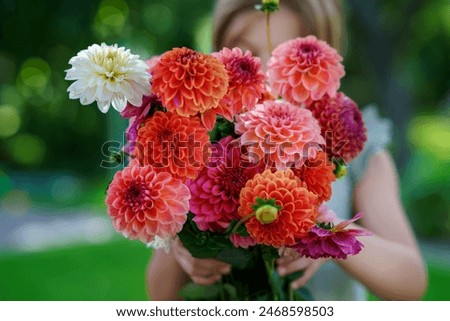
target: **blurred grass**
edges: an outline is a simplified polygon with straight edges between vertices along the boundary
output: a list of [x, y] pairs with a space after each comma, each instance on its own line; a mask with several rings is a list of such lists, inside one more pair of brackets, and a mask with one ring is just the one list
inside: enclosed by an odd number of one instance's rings
[[[145, 282], [145, 272], [150, 256], [150, 251], [143, 245], [138, 242], [131, 242], [124, 239], [100, 245], [83, 245], [65, 249], [56, 249], [38, 253], [27, 254], [5, 253], [0, 257], [0, 300], [20, 300], [27, 301], [52, 300], [121, 301], [135, 301], [148, 300]], [[429, 276], [429, 288], [423, 300], [450, 300], [450, 274], [449, 267], [428, 262]], [[370, 296], [369, 300], [376, 300], [375, 296]]]
[[83, 245], [70, 248], [49, 250], [41, 253], [21, 254], [10, 253], [0, 256], [0, 300], [19, 300], [24, 301], [33, 300], [37, 301], [42, 300], [50, 301], [55, 300], [83, 300], [87, 301], [96, 300], [108, 300], [131, 301], [147, 300], [145, 281], [145, 271], [150, 255], [150, 250], [140, 243], [124, 239], [101, 245]]

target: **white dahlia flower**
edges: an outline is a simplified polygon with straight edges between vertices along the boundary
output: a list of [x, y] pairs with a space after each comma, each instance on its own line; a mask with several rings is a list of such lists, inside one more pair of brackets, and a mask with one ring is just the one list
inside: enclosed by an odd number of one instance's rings
[[173, 238], [169, 237], [165, 239], [162, 238], [156, 235], [154, 239], [154, 240], [149, 243], [147, 243], [147, 247], [150, 248], [158, 249], [162, 249], [167, 253], [169, 253], [171, 248], [171, 246], [174, 240]]
[[101, 46], [94, 44], [86, 49], [79, 52], [76, 56], [71, 58], [69, 62], [73, 67], [67, 70], [65, 80], [76, 80], [68, 87], [69, 98], [74, 99], [80, 99], [81, 105], [87, 105], [96, 101], [99, 109], [105, 114], [111, 105], [119, 112], [123, 111], [128, 102], [135, 106], [140, 106], [142, 102], [142, 96], [150, 94], [150, 75], [147, 71], [148, 67], [144, 61], [140, 60], [138, 55], [131, 54], [130, 50], [115, 45], [109, 46], [102, 42]]

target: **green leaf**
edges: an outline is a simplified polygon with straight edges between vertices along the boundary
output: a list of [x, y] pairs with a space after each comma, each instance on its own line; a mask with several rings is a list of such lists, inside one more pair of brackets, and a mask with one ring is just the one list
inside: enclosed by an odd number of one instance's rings
[[238, 227], [233, 233], [233, 234], [237, 234], [241, 236], [248, 237], [249, 235], [249, 234], [246, 228], [245, 224], [244, 224], [240, 221], [236, 219], [235, 219], [231, 221], [228, 228], [227, 229], [224, 233], [225, 235], [229, 235], [233, 231], [236, 226], [238, 226]]
[[270, 199], [265, 199], [257, 197], [256, 200], [256, 204], [252, 205], [252, 209], [256, 211], [259, 208], [263, 206], [268, 205], [272, 206], [280, 210], [282, 209], [282, 207], [278, 205], [276, 205], [276, 200], [272, 198]]
[[221, 285], [220, 283], [216, 283], [207, 286], [203, 285], [199, 285], [194, 283], [188, 283], [184, 288], [180, 290], [179, 294], [184, 300], [197, 301], [204, 300], [202, 301], [213, 300], [218, 300], [220, 297]]
[[254, 255], [253, 253], [248, 250], [240, 248], [237, 248], [233, 246], [232, 248], [225, 249], [219, 252], [217, 256], [216, 257], [217, 259], [230, 264], [234, 267], [238, 269], [242, 269], [246, 268], [248, 264], [252, 259]]
[[226, 262], [239, 269], [244, 269], [252, 258], [254, 254], [249, 251], [241, 248], [236, 248], [231, 242], [227, 236], [220, 234], [199, 230], [194, 221], [192, 220], [193, 216], [190, 212], [188, 215], [188, 222], [183, 227], [182, 231], [178, 235], [184, 246], [192, 255], [193, 257], [200, 258], [214, 258]]
[[263, 260], [266, 262], [279, 258], [278, 250], [272, 247], [268, 246], [261, 246], [261, 251]]
[[224, 118], [219, 116], [217, 116], [217, 118], [215, 126], [212, 131], [209, 132], [210, 137], [210, 141], [215, 142], [216, 142], [223, 138], [223, 137], [230, 136], [236, 137], [235, 130], [235, 126], [234, 122], [231, 122]]
[[238, 300], [238, 294], [237, 290], [235, 286], [229, 283], [225, 283], [224, 285], [223, 283], [223, 290], [225, 295], [227, 299], [232, 300]]

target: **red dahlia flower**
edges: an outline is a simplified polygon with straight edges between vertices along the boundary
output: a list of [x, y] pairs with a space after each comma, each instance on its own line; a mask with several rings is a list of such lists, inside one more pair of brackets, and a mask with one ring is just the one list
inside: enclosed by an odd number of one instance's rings
[[251, 51], [246, 51], [245, 54], [238, 48], [229, 49], [224, 47], [219, 53], [212, 54], [222, 61], [227, 71], [229, 79], [228, 90], [226, 94], [220, 102], [216, 112], [230, 121], [233, 121], [233, 117], [244, 109], [252, 109], [265, 91], [265, 86], [264, 84], [265, 76], [261, 69], [261, 65], [260, 58], [252, 56]]
[[307, 108], [312, 111], [313, 115], [319, 121], [322, 136], [326, 139], [326, 151], [329, 157], [349, 162], [357, 156], [362, 150], [367, 139], [365, 127], [361, 112], [355, 102], [342, 93], [338, 93], [333, 99], [327, 96], [320, 100], [311, 104]]
[[329, 200], [331, 198], [332, 190], [331, 186], [336, 178], [334, 174], [335, 165], [330, 161], [324, 151], [318, 151], [318, 152], [315, 158], [306, 160], [303, 164], [297, 164], [295, 168], [292, 169], [297, 177], [299, 177], [306, 185], [309, 190], [318, 196], [319, 203]]
[[182, 117], [172, 112], [163, 113], [165, 112], [158, 111], [151, 117], [147, 119], [143, 126], [139, 128], [135, 154], [141, 166], [144, 165], [152, 165], [157, 172], [169, 172], [175, 177], [184, 180], [188, 178], [194, 179], [205, 166], [208, 157], [209, 145], [209, 136], [206, 128], [202, 126], [198, 117]]

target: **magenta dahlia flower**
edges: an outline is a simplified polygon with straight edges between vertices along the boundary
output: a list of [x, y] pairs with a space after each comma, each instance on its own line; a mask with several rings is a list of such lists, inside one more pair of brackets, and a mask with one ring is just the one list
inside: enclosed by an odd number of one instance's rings
[[325, 42], [320, 40], [313, 36], [309, 36], [305, 38], [297, 38], [281, 44], [274, 50], [268, 64], [267, 76], [270, 85], [277, 95], [281, 96], [286, 100], [296, 105], [307, 104], [320, 99], [326, 94], [332, 97], [336, 93], [340, 86], [340, 80], [345, 74], [343, 65], [341, 64], [342, 58], [335, 49], [330, 46]]
[[168, 173], [156, 173], [151, 165], [139, 166], [135, 161], [128, 166], [117, 172], [107, 190], [106, 203], [114, 228], [125, 236], [131, 239], [138, 239], [145, 243], [152, 242], [157, 236], [163, 239], [173, 238], [181, 229], [186, 220], [189, 207], [190, 192], [186, 185]]
[[309, 110], [303, 108], [299, 108], [284, 101], [266, 101], [262, 104], [258, 104], [254, 109], [237, 116], [237, 122], [235, 128], [236, 133], [241, 134], [240, 140], [242, 145], [247, 147], [249, 159], [255, 163], [264, 160], [266, 165], [271, 166], [275, 166], [277, 170], [284, 170], [295, 163], [305, 161], [306, 159], [316, 157], [318, 146], [326, 143], [320, 133], [320, 128], [318, 122]]
[[350, 224], [363, 216], [361, 214], [357, 214], [353, 219], [344, 221], [333, 227], [331, 223], [323, 223], [318, 226], [313, 227], [306, 235], [299, 239], [297, 243], [292, 247], [301, 255], [315, 259], [329, 257], [333, 258], [346, 259], [348, 255], [356, 255], [361, 251], [364, 245], [355, 238], [358, 236], [368, 236], [372, 234], [366, 230], [358, 229], [344, 229]]
[[190, 211], [195, 215], [194, 220], [200, 230], [221, 231], [226, 229], [232, 220], [241, 218], [237, 214], [237, 209], [239, 205], [239, 195], [246, 182], [250, 179], [259, 171], [259, 167], [247, 162], [244, 162], [241, 158], [241, 150], [238, 142], [233, 140], [232, 136], [227, 136], [219, 141], [218, 143], [213, 145], [213, 153], [211, 157], [212, 161], [207, 168], [203, 169], [197, 179], [186, 182], [191, 191], [192, 197], [190, 201]]
[[333, 98], [326, 96], [320, 100], [313, 103], [306, 108], [312, 111], [314, 117], [319, 121], [322, 136], [326, 139], [326, 151], [329, 157], [349, 162], [357, 156], [362, 150], [367, 139], [366, 130], [361, 112], [356, 103], [344, 94], [340, 92]]
[[261, 69], [261, 65], [260, 58], [252, 56], [250, 50], [243, 53], [241, 49], [237, 48], [230, 49], [225, 47], [219, 52], [212, 55], [222, 61], [227, 71], [229, 79], [227, 94], [221, 100], [215, 112], [224, 117], [230, 121], [233, 121], [233, 117], [244, 109], [249, 109], [253, 108], [266, 89], [264, 84], [265, 76]]
[[159, 100], [157, 99], [156, 95], [152, 94], [149, 96], [144, 96], [140, 107], [135, 106], [128, 103], [123, 112], [121, 112], [121, 116], [126, 119], [130, 119], [129, 125], [126, 131], [126, 135], [127, 143], [124, 150], [128, 153], [132, 153], [135, 147], [135, 144], [137, 140], [139, 127], [143, 124], [145, 120], [149, 115], [151, 108], [156, 104], [160, 104]]

